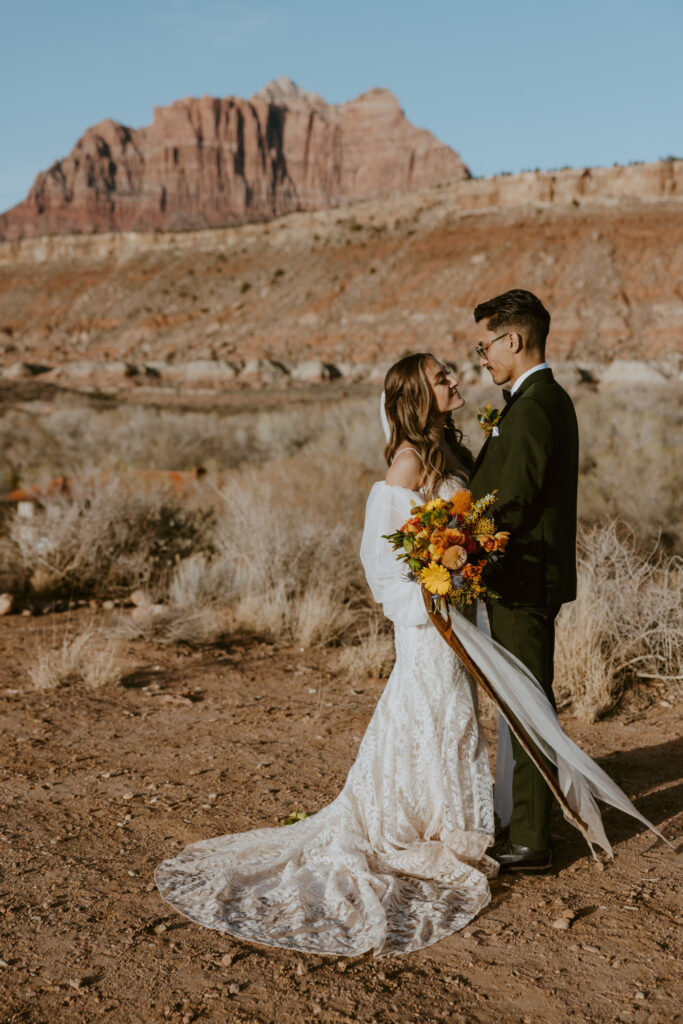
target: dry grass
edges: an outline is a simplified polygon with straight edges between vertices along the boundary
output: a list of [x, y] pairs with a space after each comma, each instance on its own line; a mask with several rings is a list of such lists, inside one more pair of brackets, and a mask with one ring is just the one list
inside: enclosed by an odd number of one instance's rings
[[222, 610], [210, 607], [191, 608], [170, 604], [161, 606], [151, 604], [147, 607], [139, 609], [135, 617], [125, 614], [117, 615], [109, 629], [110, 634], [119, 639], [131, 640], [140, 639], [148, 640], [163, 644], [184, 644], [190, 647], [199, 647], [218, 643], [232, 632], [233, 617], [228, 609]]
[[594, 720], [617, 705], [625, 688], [639, 680], [662, 681], [673, 687], [683, 678], [683, 560], [659, 553], [643, 554], [632, 532], [614, 521], [585, 531], [579, 539], [578, 592], [577, 601], [564, 606], [558, 620], [556, 654], [557, 688], [560, 696], [571, 702], [586, 719]]
[[165, 489], [137, 492], [123, 477], [93, 488], [77, 490], [71, 499], [55, 496], [45, 501], [43, 508], [27, 519], [17, 511], [8, 519], [4, 536], [0, 537], [0, 589], [30, 593], [40, 596], [118, 596], [137, 586], [164, 590], [177, 563], [195, 549], [209, 544], [211, 511], [189, 508]]
[[43, 691], [71, 685], [82, 685], [93, 689], [118, 683], [123, 675], [122, 667], [123, 661], [121, 644], [115, 639], [104, 639], [92, 624], [76, 634], [67, 630], [59, 642], [42, 642], [31, 652], [27, 670], [34, 687]]
[[[371, 600], [358, 558], [364, 503], [370, 483], [384, 474], [376, 398], [351, 397], [326, 404], [318, 398], [279, 409], [255, 408], [236, 414], [117, 408], [103, 411], [72, 409], [46, 415], [40, 432], [12, 438], [8, 416], [0, 423], [15, 462], [23, 443], [27, 459], [52, 458], [51, 472], [115, 465], [168, 469], [210, 462], [230, 476], [220, 493], [205, 487], [201, 507], [162, 490], [139, 492], [119, 481], [76, 495], [73, 500], [50, 499], [33, 519], [7, 515], [0, 536], [0, 589], [30, 595], [121, 596], [142, 585], [164, 607], [120, 621], [119, 632], [170, 643], [207, 644], [245, 632], [296, 645], [335, 645], [335, 666], [351, 679], [385, 673], [393, 658], [390, 632]], [[584, 715], [594, 718], [615, 706], [624, 688], [641, 679], [673, 679], [680, 675], [680, 561], [644, 556], [640, 544], [662, 528], [665, 542], [675, 547], [683, 533], [678, 498], [683, 486], [673, 447], [678, 416], [675, 391], [658, 388], [584, 395], [577, 404], [582, 438], [580, 505], [583, 521], [596, 526], [581, 538], [578, 601], [564, 608], [558, 624], [557, 661], [558, 688]], [[607, 520], [617, 510], [639, 527], [638, 542]], [[466, 409], [463, 424], [477, 445], [477, 429], [471, 425], [477, 395]]]
[[342, 457], [318, 459], [311, 455], [236, 471], [230, 485], [214, 495], [216, 503], [207, 544], [176, 564], [165, 591], [155, 594], [165, 607], [136, 614], [137, 622], [127, 622], [126, 636], [138, 635], [159, 640], [205, 643], [235, 632], [251, 633], [304, 646], [337, 643], [357, 623], [357, 614], [369, 604], [358, 555], [364, 493], [357, 490], [359, 467], [354, 460]]
[[577, 404], [581, 444], [581, 470], [579, 490], [579, 517], [585, 523], [599, 523], [618, 516], [637, 527], [639, 537], [654, 540], [660, 536], [665, 544], [680, 552], [683, 548], [683, 408], [680, 388], [673, 384], [662, 386], [629, 387], [584, 397]]
[[389, 623], [377, 609], [367, 616], [367, 623], [356, 635], [341, 646], [336, 653], [333, 664], [336, 670], [350, 681], [388, 676], [395, 658], [393, 635]]
[[363, 466], [372, 450], [367, 438], [376, 435], [376, 450], [381, 460], [382, 438], [377, 412], [377, 397], [353, 396], [334, 401], [315, 398], [270, 409], [254, 391], [252, 407], [236, 411], [224, 406], [210, 411], [182, 411], [135, 404], [96, 408], [84, 404], [74, 407], [41, 407], [33, 414], [24, 407], [11, 409], [0, 416], [0, 479], [11, 479], [16, 487], [62, 475], [81, 476], [107, 470], [118, 472], [129, 470], [189, 470], [200, 465], [210, 470], [221, 470], [323, 451], [352, 451]]

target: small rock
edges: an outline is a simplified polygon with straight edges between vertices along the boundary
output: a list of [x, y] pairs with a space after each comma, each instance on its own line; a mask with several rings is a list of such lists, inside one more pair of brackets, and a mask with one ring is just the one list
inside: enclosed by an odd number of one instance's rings
[[155, 934], [161, 934], [165, 933], [168, 929], [168, 925], [163, 923], [159, 923], [161, 924], [156, 925], [154, 929]]
[[105, 610], [113, 610], [115, 607], [115, 602], [112, 600], [106, 600], [102, 602], [102, 608]]
[[69, 978], [68, 985], [77, 991], [78, 991], [85, 987], [89, 986], [95, 979], [92, 977], [82, 976], [70, 979]]
[[302, 961], [298, 961], [296, 969], [296, 973], [299, 977], [303, 976], [308, 972]]
[[234, 995], [239, 994], [240, 989], [239, 984], [235, 983], [231, 983], [229, 986], [229, 994]]
[[341, 376], [336, 366], [325, 363], [319, 360], [306, 360], [294, 365], [291, 371], [291, 376], [293, 380], [301, 382], [320, 382], [330, 380], [331, 378]]
[[30, 378], [50, 370], [50, 367], [22, 362], [17, 362], [2, 370], [2, 376], [9, 379], [15, 379]]
[[557, 930], [568, 930], [570, 927], [570, 920], [565, 917], [560, 917], [552, 922], [552, 927]]
[[166, 606], [162, 604], [143, 604], [135, 607], [131, 613], [131, 618], [134, 623], [138, 624], [142, 624], [152, 618], [156, 618], [164, 614], [166, 610]]
[[636, 991], [634, 997], [637, 1000], [641, 1001], [646, 999], [646, 995], [644, 992], [640, 991]]
[[142, 589], [137, 589], [129, 595], [129, 600], [134, 606], [139, 607], [150, 605], [152, 602], [149, 594]]
[[33, 613], [32, 609], [28, 608], [26, 608], [22, 610], [21, 615], [24, 617], [30, 617], [34, 614]]
[[226, 953], [220, 959], [220, 964], [223, 966], [228, 967], [232, 966], [233, 962], [233, 955]]
[[13, 610], [14, 602], [13, 595], [9, 593], [2, 593], [0, 596], [0, 617], [9, 614]]

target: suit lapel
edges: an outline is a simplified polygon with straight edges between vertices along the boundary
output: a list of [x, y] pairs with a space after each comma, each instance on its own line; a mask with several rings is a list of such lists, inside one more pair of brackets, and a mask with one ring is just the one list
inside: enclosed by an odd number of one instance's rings
[[[511, 407], [517, 400], [532, 384], [551, 381], [554, 379], [551, 368], [539, 370], [530, 375], [521, 385], [515, 393], [503, 408], [497, 425], [499, 426]], [[487, 437], [478, 454], [472, 470], [471, 477], [476, 473], [484, 459], [488, 447], [491, 440], [491, 436]]]

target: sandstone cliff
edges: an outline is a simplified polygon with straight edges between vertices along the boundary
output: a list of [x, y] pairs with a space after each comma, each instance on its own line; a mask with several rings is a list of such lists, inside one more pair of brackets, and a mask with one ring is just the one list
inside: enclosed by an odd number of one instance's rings
[[[298, 213], [273, 223], [249, 224], [206, 231], [52, 236], [0, 243], [0, 365], [95, 360], [177, 363], [210, 359], [241, 362], [259, 359], [376, 363], [425, 347], [458, 359], [472, 359], [472, 309], [477, 302], [510, 287], [527, 287], [540, 295], [552, 312], [551, 356], [594, 361], [663, 357], [683, 349], [683, 200], [674, 193], [618, 198], [585, 192], [576, 199], [576, 187], [588, 188], [601, 174], [566, 171], [555, 175], [555, 200], [532, 201], [530, 186], [546, 195], [547, 182], [541, 174], [520, 183], [511, 178], [461, 182], [353, 204], [347, 208]], [[613, 170], [602, 190], [645, 182], [657, 182], [669, 167], [652, 165]], [[525, 198], [516, 205], [491, 205], [504, 188]], [[673, 181], [683, 164], [670, 167]], [[473, 196], [482, 209], [466, 205]]]
[[467, 177], [469, 172], [456, 152], [406, 120], [396, 98], [388, 90], [374, 89], [341, 106], [328, 105], [318, 95], [300, 90], [289, 80], [282, 77], [247, 100], [234, 97], [186, 99], [155, 109], [153, 124], [136, 130], [108, 119], [88, 129], [68, 156], [37, 176], [28, 198], [0, 217], [0, 240], [55, 234], [142, 230], [184, 230], [270, 219], [287, 212], [325, 208], [347, 200], [376, 197]]

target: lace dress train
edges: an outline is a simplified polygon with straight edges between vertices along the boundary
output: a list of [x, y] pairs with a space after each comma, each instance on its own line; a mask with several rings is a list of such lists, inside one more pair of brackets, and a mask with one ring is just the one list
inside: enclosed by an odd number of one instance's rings
[[[192, 921], [242, 939], [319, 954], [358, 955], [373, 949], [376, 955], [403, 953], [425, 947], [464, 927], [490, 902], [489, 878], [496, 876], [498, 864], [485, 854], [494, 832], [493, 794], [488, 758], [478, 721], [476, 684], [427, 618], [419, 587], [404, 580], [402, 571], [383, 535], [393, 532], [410, 516], [410, 499], [421, 500], [421, 495], [380, 482], [373, 486], [367, 505], [361, 557], [373, 594], [395, 626], [396, 661], [340, 795], [320, 812], [291, 826], [261, 829], [199, 841], [157, 867], [154, 878], [164, 899]], [[565, 736], [539, 684], [517, 659], [456, 612], [451, 619], [463, 643], [549, 759], [556, 764], [563, 791], [589, 827], [589, 840], [609, 849], [594, 795], [606, 800], [652, 827], [601, 769]], [[499, 797], [509, 785], [509, 778], [496, 779]], [[449, 493], [461, 484], [452, 480], [443, 489]]]
[[492, 787], [487, 752], [478, 725], [475, 685], [430, 624], [396, 630], [396, 664], [365, 734], [343, 790], [329, 806], [294, 825], [208, 839], [187, 847], [179, 856], [158, 866], [155, 877], [162, 896], [181, 913], [198, 923], [252, 941], [314, 953], [356, 955], [372, 950], [377, 954], [406, 952], [424, 947], [465, 926], [491, 899], [487, 878], [496, 875], [497, 863], [484, 855], [493, 833]]

